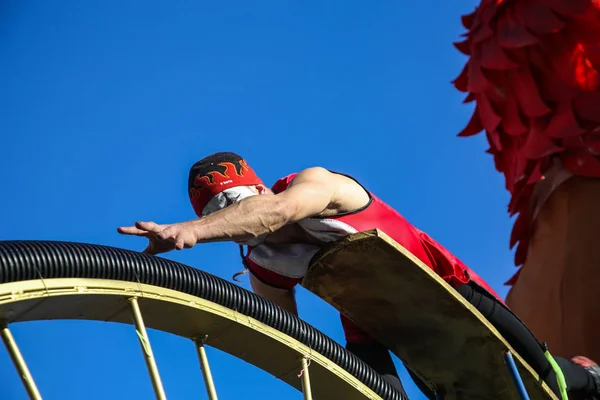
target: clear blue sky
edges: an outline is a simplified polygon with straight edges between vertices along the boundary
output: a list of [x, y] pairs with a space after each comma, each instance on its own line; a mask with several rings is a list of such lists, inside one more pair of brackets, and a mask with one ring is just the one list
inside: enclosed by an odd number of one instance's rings
[[[302, 168], [317, 165], [349, 173], [464, 260], [504, 296], [503, 282], [515, 271], [508, 245], [511, 223], [505, 211], [508, 200], [502, 176], [496, 173], [483, 136], [463, 140], [455, 136], [469, 120], [472, 106], [461, 104], [463, 97], [451, 84], [466, 60], [451, 44], [463, 33], [459, 16], [471, 11], [478, 1], [450, 2], [439, 0], [421, 2], [293, 1], [66, 1], [55, 2], [4, 0], [0, 6], [0, 110], [2, 196], [0, 200], [0, 239], [49, 239], [88, 242], [139, 250], [146, 246], [142, 239], [118, 236], [115, 227], [141, 220], [172, 222], [194, 218], [186, 193], [188, 166], [213, 151], [235, 151], [243, 154], [267, 182]], [[105, 323], [57, 321], [16, 325], [12, 328], [46, 399], [127, 399], [139, 389], [147, 399], [152, 393], [136, 336], [131, 327]], [[151, 338], [169, 399], [206, 398], [193, 346], [183, 339], [152, 331]], [[212, 348], [213, 371], [222, 399], [300, 398], [298, 393], [272, 377]], [[228, 279], [240, 266], [235, 244], [211, 244], [167, 256]], [[337, 341], [344, 340], [336, 311], [302, 289], [299, 298], [301, 316]], [[24, 392], [4, 349], [0, 347], [0, 399], [25, 399]], [[412, 399], [421, 398], [407, 380]]]

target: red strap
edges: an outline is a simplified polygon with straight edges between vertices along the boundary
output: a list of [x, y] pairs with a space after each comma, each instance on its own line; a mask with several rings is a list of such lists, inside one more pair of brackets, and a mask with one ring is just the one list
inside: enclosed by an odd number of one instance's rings
[[267, 269], [257, 264], [251, 260], [247, 256], [245, 260], [247, 266], [251, 273], [264, 283], [270, 286], [283, 289], [287, 289], [289, 290], [295, 287], [301, 280], [301, 278], [292, 278], [281, 275], [273, 271]]

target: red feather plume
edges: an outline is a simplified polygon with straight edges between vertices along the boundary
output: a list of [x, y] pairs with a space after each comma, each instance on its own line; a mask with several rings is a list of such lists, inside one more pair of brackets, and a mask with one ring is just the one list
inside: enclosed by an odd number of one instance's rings
[[[508, 210], [510, 215], [519, 214], [511, 235], [511, 248], [516, 244], [515, 265], [520, 266], [526, 260], [531, 222], [531, 199], [534, 185], [544, 178], [543, 174], [552, 157], [557, 157], [571, 174], [600, 178], [600, 0], [483, 0], [474, 12], [462, 17], [462, 24], [467, 29], [466, 40], [454, 44], [458, 50], [469, 57], [464, 69], [453, 83], [457, 89], [468, 94], [467, 101], [475, 100], [476, 105], [473, 116], [459, 136], [472, 136], [485, 130], [497, 170], [505, 175], [506, 188], [512, 195]], [[514, 284], [516, 276], [507, 283]]]

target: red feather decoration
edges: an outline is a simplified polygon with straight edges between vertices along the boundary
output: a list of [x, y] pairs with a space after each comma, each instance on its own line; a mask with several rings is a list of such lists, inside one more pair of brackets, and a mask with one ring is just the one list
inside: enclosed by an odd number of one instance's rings
[[[453, 83], [457, 89], [468, 94], [466, 102], [474, 100], [476, 105], [472, 119], [458, 136], [472, 136], [485, 130], [497, 170], [505, 175], [506, 187], [512, 196], [508, 209], [510, 215], [518, 215], [511, 237], [510, 246], [517, 245], [515, 264], [520, 267], [526, 259], [531, 222], [531, 199], [534, 185], [544, 178], [544, 169], [550, 165], [552, 157], [557, 157], [571, 174], [600, 178], [600, 0], [483, 0], [474, 12], [461, 18], [466, 31], [466, 40], [455, 44], [458, 50], [469, 57], [464, 69]], [[507, 284], [514, 284], [516, 275]]]

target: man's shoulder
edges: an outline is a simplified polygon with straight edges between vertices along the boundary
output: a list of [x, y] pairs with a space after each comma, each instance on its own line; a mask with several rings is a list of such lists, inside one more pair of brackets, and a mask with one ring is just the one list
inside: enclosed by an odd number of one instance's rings
[[272, 185], [271, 190], [276, 193], [279, 193], [285, 190], [297, 176], [298, 176], [304, 180], [308, 179], [312, 180], [316, 180], [331, 179], [333, 173], [327, 169], [323, 167], [318, 166], [314, 166], [302, 170], [298, 172], [291, 173], [279, 179]]

